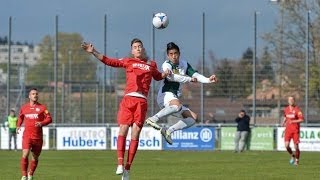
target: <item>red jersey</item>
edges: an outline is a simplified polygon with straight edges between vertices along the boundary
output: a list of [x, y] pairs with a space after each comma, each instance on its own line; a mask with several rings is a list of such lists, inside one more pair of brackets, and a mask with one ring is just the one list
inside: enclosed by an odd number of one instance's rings
[[163, 79], [162, 76], [161, 72], [158, 71], [155, 61], [148, 61], [151, 63], [147, 63], [149, 62], [134, 58], [113, 59], [105, 56], [104, 56], [102, 62], [107, 65], [110, 66], [114, 67], [125, 68], [126, 70], [126, 83], [125, 94], [127, 94], [133, 92], [138, 92], [142, 94], [147, 97], [149, 91], [152, 78], [152, 77], [156, 80], [158, 81]]
[[17, 127], [20, 127], [24, 121], [25, 129], [23, 134], [23, 138], [38, 139], [42, 139], [42, 127], [36, 127], [35, 124], [37, 122], [41, 122], [42, 126], [45, 126], [51, 123], [52, 121], [50, 114], [47, 109], [46, 106], [39, 103], [37, 103], [31, 106], [30, 103], [27, 103], [21, 107], [18, 119]]
[[300, 123], [288, 123], [293, 120], [297, 120], [304, 119], [303, 115], [299, 107], [297, 106], [292, 106], [294, 107], [287, 106], [284, 110], [284, 116], [286, 119], [286, 130], [292, 131], [295, 132], [299, 132], [300, 130]]

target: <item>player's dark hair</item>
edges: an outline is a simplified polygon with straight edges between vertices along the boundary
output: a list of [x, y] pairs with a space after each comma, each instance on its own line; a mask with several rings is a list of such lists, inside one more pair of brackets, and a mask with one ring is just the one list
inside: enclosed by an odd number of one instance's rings
[[141, 40], [137, 38], [133, 38], [135, 39], [132, 39], [131, 43], [131, 47], [134, 43], [141, 43], [143, 47], [143, 44]]
[[34, 87], [29, 89], [29, 93], [33, 90], [38, 91], [38, 89]]
[[[141, 43], [142, 47], [143, 46], [143, 42], [139, 39], [138, 38], [134, 38], [133, 40], [132, 38], [131, 44], [131, 48], [133, 44], [136, 43]], [[147, 56], [146, 51], [144, 51], [144, 57], [147, 61], [149, 59], [148, 54]], [[134, 56], [130, 53], [129, 52], [129, 57], [133, 57]]]
[[180, 49], [179, 48], [175, 43], [171, 42], [170, 41], [167, 45], [167, 55], [169, 51], [175, 49], [180, 53]]

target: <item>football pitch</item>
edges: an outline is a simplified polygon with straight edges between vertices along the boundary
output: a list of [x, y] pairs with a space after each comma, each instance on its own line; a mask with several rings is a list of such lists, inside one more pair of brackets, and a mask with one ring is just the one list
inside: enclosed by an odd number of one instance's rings
[[[306, 180], [315, 179], [320, 179], [320, 153], [312, 152], [302, 152], [300, 164], [298, 167], [289, 164], [289, 157], [287, 153], [283, 152], [270, 152], [250, 151], [242, 153], [234, 153], [231, 151], [215, 151], [211, 152], [207, 151], [203, 152], [197, 151], [138, 151], [129, 175], [131, 180], [190, 180], [210, 180], [219, 179], [223, 180], [236, 179], [255, 179], [253, 180], [268, 179], [272, 180], [276, 179], [283, 180], [302, 179]], [[43, 151], [35, 176], [35, 180], [116, 180], [120, 180], [121, 176], [115, 175], [116, 163], [116, 151]], [[21, 151], [2, 151], [0, 153], [0, 180], [18, 180], [21, 178], [20, 173], [20, 163]]]

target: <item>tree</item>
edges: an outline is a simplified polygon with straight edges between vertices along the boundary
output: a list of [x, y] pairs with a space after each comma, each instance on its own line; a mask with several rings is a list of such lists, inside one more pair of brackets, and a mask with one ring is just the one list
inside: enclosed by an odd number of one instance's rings
[[6, 36], [2, 37], [4, 38], [0, 37], [0, 45], [6, 45], [8, 42], [8, 37]]
[[309, 73], [310, 93], [310, 98], [320, 96], [320, 84], [318, 83], [319, 77], [318, 69], [320, 68], [320, 25], [319, 21], [320, 17], [320, 1], [300, 1], [297, 0], [293, 1], [284, 1], [279, 4], [280, 14], [282, 14], [283, 20], [277, 23], [276, 27], [273, 31], [266, 33], [263, 37], [267, 42], [273, 56], [278, 58], [283, 57], [282, 72], [282, 80], [286, 82], [289, 86], [294, 87], [302, 94], [305, 92], [305, 81], [300, 81], [301, 77], [305, 77], [305, 67], [304, 69], [306, 55], [306, 51], [307, 43], [306, 45], [307, 25], [307, 13], [309, 9], [311, 12], [311, 16], [309, 24], [310, 42], [310, 64]]
[[[58, 45], [59, 54], [58, 55], [59, 58], [58, 63], [58, 81], [62, 81], [62, 64], [65, 64], [65, 74], [67, 75], [71, 73], [71, 81], [89, 81], [95, 80], [96, 63], [92, 60], [90, 56], [80, 48], [80, 44], [84, 41], [80, 34], [74, 33], [59, 33], [58, 36], [59, 40]], [[40, 49], [41, 57], [36, 65], [32, 66], [28, 71], [27, 76], [27, 84], [40, 85], [46, 85], [53, 81], [54, 48], [55, 46], [54, 41], [54, 37], [47, 35], [42, 40], [40, 44]], [[69, 70], [69, 51], [73, 52], [72, 53], [71, 72]]]
[[[320, 108], [320, 79], [318, 78], [312, 78], [310, 81], [310, 93], [309, 93], [312, 98], [313, 96], [316, 101], [317, 99], [317, 103]], [[317, 64], [313, 63], [311, 65], [311, 72], [310, 76], [313, 77], [318, 77], [320, 76], [320, 72], [318, 67]]]
[[245, 52], [243, 53], [242, 57], [235, 68], [235, 70], [234, 71], [236, 75], [234, 77], [235, 82], [234, 82], [238, 96], [243, 97], [247, 97], [252, 91], [252, 64], [253, 52], [251, 48], [247, 48]]
[[[69, 72], [71, 76], [70, 80], [74, 82], [81, 82], [81, 85], [77, 84], [67, 84], [69, 88], [62, 88], [58, 83], [57, 96], [57, 107], [62, 107], [64, 109], [58, 108], [57, 111], [56, 117], [57, 122], [61, 122], [61, 116], [63, 111], [67, 112], [80, 112], [81, 110], [83, 122], [89, 122], [95, 115], [94, 113], [95, 103], [94, 99], [96, 90], [94, 86], [87, 84], [88, 80], [90, 82], [96, 81], [96, 60], [93, 60], [92, 56], [81, 49], [80, 45], [83, 39], [79, 33], [61, 33], [58, 34], [59, 43], [58, 41], [58, 57], [57, 78], [58, 82], [62, 82], [62, 67], [65, 66], [64, 72], [66, 81], [69, 80]], [[30, 85], [42, 88], [43, 96], [46, 98], [42, 99], [49, 109], [53, 109], [54, 102], [53, 85], [54, 79], [53, 75], [54, 71], [54, 49], [55, 45], [53, 36], [46, 35], [42, 40], [40, 44], [40, 58], [35, 65], [28, 69], [27, 74], [26, 85]], [[80, 106], [82, 98], [86, 105]], [[73, 117], [65, 117], [69, 120], [73, 118]], [[71, 66], [69, 66], [69, 62], [71, 62]], [[63, 104], [62, 102], [62, 98], [64, 98]], [[64, 93], [61, 92], [65, 89]], [[85, 109], [88, 111], [83, 112]], [[69, 113], [65, 114], [69, 116]]]
[[219, 80], [219, 84], [218, 82], [212, 89], [214, 93], [214, 95], [226, 97], [233, 97], [234, 95], [234, 83], [233, 79], [234, 77], [233, 68], [231, 65], [231, 61], [227, 59], [222, 59], [224, 60], [219, 61], [218, 65], [216, 66], [215, 73], [217, 76]]
[[[202, 64], [202, 60], [199, 59], [195, 69], [196, 70], [201, 74], [206, 75], [204, 76], [209, 76], [211, 74], [210, 71], [211, 73], [210, 66], [207, 66], [205, 61], [204, 70], [203, 68], [204, 72], [201, 72], [202, 68], [201, 70]], [[190, 65], [192, 66], [191, 63]], [[194, 69], [194, 66], [193, 67]]]
[[268, 49], [268, 47], [264, 47], [263, 52], [260, 63], [261, 69], [259, 73], [258, 80], [260, 81], [266, 79], [270, 80], [271, 83], [274, 79], [274, 73], [272, 65], [272, 57]]

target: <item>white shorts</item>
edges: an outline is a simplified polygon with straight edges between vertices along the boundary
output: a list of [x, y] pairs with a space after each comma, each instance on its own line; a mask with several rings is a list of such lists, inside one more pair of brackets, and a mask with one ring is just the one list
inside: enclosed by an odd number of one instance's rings
[[[160, 108], [162, 109], [170, 105], [171, 104], [169, 104], [171, 100], [178, 99], [178, 98], [174, 93], [170, 92], [166, 92], [162, 93], [158, 93], [157, 100], [157, 102]], [[189, 111], [190, 109], [188, 108], [183, 105], [182, 104], [182, 108], [180, 112], [172, 114], [174, 116], [181, 117], [181, 113], [185, 111]]]

